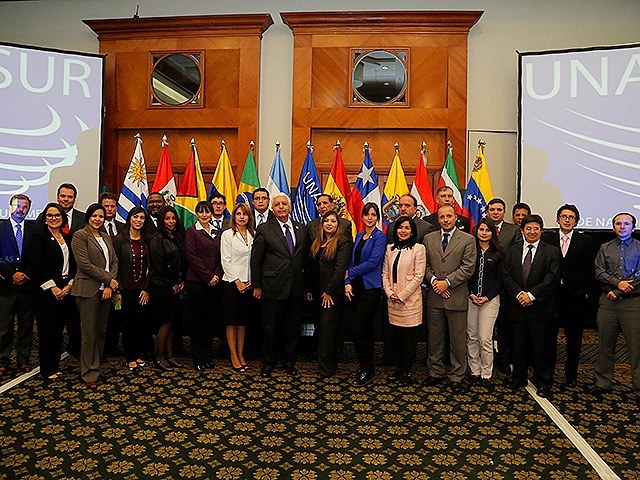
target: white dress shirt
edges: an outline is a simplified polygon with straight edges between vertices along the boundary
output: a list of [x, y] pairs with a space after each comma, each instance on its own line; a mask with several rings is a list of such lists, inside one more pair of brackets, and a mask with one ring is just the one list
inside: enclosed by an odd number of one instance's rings
[[247, 230], [247, 244], [239, 232], [235, 232], [231, 229], [226, 229], [221, 236], [221, 262], [224, 273], [222, 280], [229, 282], [234, 282], [238, 279], [243, 282], [249, 281], [251, 277], [250, 262], [253, 237]]
[[296, 237], [294, 227], [290, 217], [289, 217], [287, 221], [288, 222], [283, 222], [278, 219], [277, 219], [282, 231], [285, 238], [286, 240], [286, 230], [284, 226], [288, 224], [293, 241], [294, 248], [296, 245]]

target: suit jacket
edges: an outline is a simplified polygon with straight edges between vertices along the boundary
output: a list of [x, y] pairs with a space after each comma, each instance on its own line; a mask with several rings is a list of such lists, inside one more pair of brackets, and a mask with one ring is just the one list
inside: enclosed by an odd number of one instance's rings
[[[0, 294], [7, 293], [10, 289], [14, 287], [12, 276], [18, 271], [22, 272], [31, 278], [30, 265], [26, 247], [35, 230], [35, 225], [31, 222], [22, 221], [23, 241], [23, 254], [20, 255], [10, 219], [6, 219], [0, 223]], [[29, 288], [29, 280], [23, 286], [23, 288]]]
[[[554, 319], [557, 314], [556, 296], [560, 280], [560, 273], [561, 253], [559, 248], [540, 241], [526, 283], [524, 282], [522, 268], [522, 259], [524, 243], [516, 243], [507, 250], [503, 264], [504, 274], [504, 283], [505, 295], [514, 320], [525, 318], [538, 319]], [[522, 291], [530, 293], [535, 296], [532, 307], [522, 307], [517, 300], [517, 295]]]
[[[122, 222], [117, 220], [114, 220], [115, 225], [116, 229], [115, 234], [116, 236], [123, 231], [125, 227], [125, 223]], [[100, 232], [108, 234], [108, 233], [106, 225], [106, 220], [105, 223], [102, 228], [101, 226]], [[148, 222], [145, 222], [145, 226], [146, 224]]]
[[[587, 235], [574, 230], [566, 255], [561, 257], [560, 268], [560, 277], [566, 292], [578, 297], [584, 299], [592, 287], [595, 280], [595, 249], [591, 237]], [[561, 249], [560, 234], [559, 230], [543, 232], [542, 241]]]
[[[39, 287], [52, 280], [58, 288], [63, 288], [68, 283], [63, 280], [62, 272], [64, 261], [62, 251], [57, 241], [48, 230], [40, 230], [35, 232], [27, 244], [27, 252], [32, 268], [32, 278], [34, 285]], [[71, 245], [72, 238], [70, 234], [62, 234], [69, 251], [69, 269], [68, 276], [71, 278], [75, 277], [77, 269], [76, 264]]]
[[[460, 215], [459, 214], [456, 223], [456, 227], [466, 233], [470, 233], [470, 223], [468, 218]], [[424, 218], [425, 220], [431, 224], [436, 230], [440, 230], [441, 228], [440, 224], [439, 224], [437, 215], [437, 211]]]
[[317, 257], [311, 257], [309, 265], [310, 274], [309, 277], [311, 290], [315, 296], [319, 296], [323, 293], [327, 293], [333, 297], [344, 296], [344, 285], [345, 273], [348, 268], [352, 245], [351, 239], [341, 235], [338, 240], [337, 247], [334, 258], [329, 260], [323, 257], [319, 252]]
[[[85, 212], [80, 211], [74, 208], [72, 210], [71, 222], [69, 225], [69, 233], [73, 236], [74, 233], [82, 228], [86, 225]], [[46, 228], [46, 225], [43, 210], [36, 219], [36, 224]]]
[[[254, 230], [256, 229], [258, 225], [257, 222], [257, 217], [258, 213], [255, 210], [253, 211], [254, 215]], [[268, 209], [266, 212], [267, 217], [265, 221], [265, 222], [270, 220], [273, 216], [272, 212]]]
[[454, 227], [445, 252], [443, 252], [440, 231], [432, 232], [425, 237], [425, 243], [427, 255], [427, 267], [425, 279], [426, 283], [430, 285], [434, 276], [438, 280], [448, 279], [451, 294], [450, 298], [445, 299], [429, 288], [427, 296], [427, 303], [430, 307], [461, 311], [468, 309], [468, 281], [474, 273], [477, 259], [476, 242], [474, 237]]
[[205, 230], [196, 229], [197, 224], [190, 227], [185, 234], [184, 247], [188, 265], [186, 279], [190, 281], [198, 281], [206, 283], [210, 282], [215, 275], [221, 280], [223, 276], [223, 272], [220, 253], [220, 242], [221, 232], [213, 229], [214, 235], [208, 234]]
[[497, 237], [497, 245], [501, 247], [504, 253], [512, 245], [518, 241], [522, 241], [521, 229], [517, 226], [511, 223], [503, 221], [500, 231]]
[[[434, 231], [435, 227], [430, 223], [418, 217], [413, 218], [417, 228], [417, 241], [424, 243], [424, 237], [429, 233]], [[393, 237], [393, 231], [395, 227], [395, 221], [389, 224], [387, 228], [387, 244], [391, 244], [394, 242]], [[437, 228], [440, 229], [439, 225]]]
[[101, 285], [108, 286], [111, 280], [117, 278], [118, 272], [118, 260], [109, 235], [105, 234], [100, 235], [106, 243], [109, 255], [109, 272], [104, 267], [106, 260], [102, 249], [93, 234], [90, 227], [87, 225], [73, 234], [73, 238], [71, 242], [72, 250], [77, 266], [77, 270], [71, 292], [73, 296], [89, 298], [97, 294], [100, 289]]
[[157, 233], [151, 237], [149, 243], [151, 267], [151, 271], [149, 276], [151, 285], [158, 286], [173, 286], [185, 280], [187, 267], [187, 263], [182, 241], [177, 237], [172, 239], [161, 233]]
[[293, 254], [289, 251], [279, 220], [274, 215], [271, 219], [257, 228], [252, 250], [251, 261], [251, 275], [252, 283], [255, 288], [261, 288], [263, 298], [277, 300], [285, 300], [292, 296], [301, 299], [306, 289], [306, 269], [309, 247], [307, 227], [292, 220], [295, 238], [295, 246]]
[[[312, 220], [306, 225], [309, 237], [310, 244], [312, 244], [316, 237], [320, 227], [321, 217]], [[352, 227], [352, 223], [348, 220], [344, 218], [340, 217], [339, 220], [339, 226], [341, 230], [341, 234], [351, 240], [353, 239]]]
[[[228, 230], [226, 229], [230, 228], [230, 218], [223, 217], [222, 222], [222, 226], [221, 231]], [[214, 220], [212, 217], [211, 224], [214, 225]]]
[[[423, 280], [426, 266], [425, 246], [417, 242], [411, 249], [392, 250], [392, 245], [387, 245], [382, 271], [382, 281], [386, 296], [390, 296], [394, 293], [403, 301], [399, 304], [388, 300], [389, 322], [393, 325], [409, 327], [420, 325], [422, 321], [422, 295], [421, 284]], [[397, 268], [397, 282], [393, 283], [393, 265], [398, 254], [400, 256]]]
[[345, 281], [345, 284], [351, 284], [355, 278], [362, 278], [365, 289], [382, 288], [382, 283], [381, 276], [384, 257], [386, 250], [386, 235], [376, 227], [362, 249], [360, 263], [356, 264], [354, 255], [355, 255], [356, 246], [361, 242], [365, 232], [359, 232], [356, 237], [352, 251], [350, 264], [348, 270], [348, 276]]
[[[130, 242], [121, 233], [114, 238], [113, 245], [118, 261], [118, 275], [117, 279], [120, 286], [120, 290], [125, 289], [131, 270], [133, 259], [133, 255]], [[149, 291], [151, 272], [150, 250], [148, 241], [144, 243], [146, 251], [148, 267], [145, 284], [142, 290]]]

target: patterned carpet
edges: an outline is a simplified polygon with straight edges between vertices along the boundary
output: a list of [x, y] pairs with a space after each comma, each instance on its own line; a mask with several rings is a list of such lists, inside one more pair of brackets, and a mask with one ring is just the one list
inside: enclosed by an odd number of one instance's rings
[[[477, 386], [455, 397], [446, 388], [414, 386], [400, 389], [385, 384], [386, 369], [379, 369], [374, 386], [353, 388], [347, 381], [353, 353], [347, 345], [339, 375], [329, 380], [318, 381], [313, 362], [301, 362], [301, 376], [294, 378], [278, 373], [268, 380], [258, 377], [259, 364], [252, 362], [252, 372], [236, 375], [226, 363], [203, 375], [189, 368], [165, 374], [149, 368], [134, 374], [125, 369], [122, 360], [107, 369], [112, 376], [95, 391], [87, 390], [77, 379], [77, 366], [65, 360], [69, 373], [62, 382], [45, 383], [36, 376], [0, 395], [0, 479], [139, 479], [164, 478], [261, 479], [596, 479], [598, 475], [527, 392], [513, 392], [501, 386], [498, 376], [493, 394]], [[585, 385], [572, 391], [556, 387], [553, 403], [621, 478], [640, 479], [640, 413], [632, 402], [628, 373], [620, 369], [614, 392], [600, 402], [584, 392]], [[582, 382], [589, 382], [595, 346], [592, 334], [583, 350]], [[423, 349], [416, 374], [424, 377]], [[626, 348], [621, 346], [619, 358], [624, 359]]]

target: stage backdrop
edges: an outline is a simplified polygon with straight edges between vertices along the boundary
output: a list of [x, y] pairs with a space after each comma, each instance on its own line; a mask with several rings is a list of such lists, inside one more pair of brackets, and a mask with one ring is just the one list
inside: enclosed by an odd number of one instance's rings
[[535, 212], [542, 214], [548, 226], [555, 226], [555, 210], [563, 203], [576, 203], [581, 213], [580, 226], [585, 229], [609, 229], [612, 215], [620, 211], [628, 211], [637, 215], [640, 210], [640, 45], [605, 46], [577, 50], [521, 53], [519, 57], [520, 81], [519, 198], [530, 204]]
[[0, 218], [8, 218], [8, 203], [12, 195], [23, 192], [32, 199], [32, 208], [28, 218], [35, 218], [47, 202], [56, 198], [57, 185], [64, 182], [74, 183], [79, 190], [77, 207], [83, 208], [96, 200], [99, 185], [103, 92], [103, 56], [0, 43]]

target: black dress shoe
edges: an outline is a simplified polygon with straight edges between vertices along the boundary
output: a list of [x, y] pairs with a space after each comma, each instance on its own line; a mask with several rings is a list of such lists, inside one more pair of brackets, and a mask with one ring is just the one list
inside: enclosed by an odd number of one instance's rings
[[517, 390], [523, 388], [527, 385], [527, 382], [522, 380], [517, 380], [511, 379], [508, 383], [508, 387], [512, 389], [513, 390]]
[[455, 382], [450, 382], [449, 387], [451, 391], [455, 394], [459, 394], [463, 392], [464, 388], [463, 382], [459, 381], [453, 381]]
[[481, 387], [482, 387], [491, 392], [493, 389], [494, 388], [491, 379], [485, 378], [481, 378], [479, 383]]
[[354, 370], [350, 372], [350, 376], [353, 378], [355, 378], [359, 377], [362, 372], [362, 370], [360, 369], [356, 370]]
[[398, 379], [397, 384], [400, 387], [404, 387], [409, 386], [412, 382], [412, 373], [405, 373]]
[[403, 374], [399, 371], [401, 370], [396, 369], [392, 374], [387, 377], [387, 380], [390, 382], [394, 383], [398, 381], [402, 375]]
[[589, 393], [593, 395], [599, 396], [612, 391], [612, 389], [610, 388], [606, 388], [594, 385], [589, 389]]
[[360, 371], [358, 376], [353, 380], [352, 384], [356, 386], [364, 386], [370, 384], [373, 380], [373, 374], [369, 372], [361, 371]]
[[421, 384], [428, 387], [435, 386], [443, 382], [445, 380], [444, 379], [440, 377], [435, 377], [429, 376], [422, 380]]
[[566, 379], [565, 383], [565, 387], [570, 388], [572, 388], [576, 387], [578, 383], [576, 379]]
[[205, 372], [207, 368], [206, 365], [194, 365], [195, 370], [198, 372]]
[[284, 368], [285, 373], [286, 373], [291, 376], [298, 376], [299, 374], [299, 372], [295, 366], [296, 365], [285, 365]]
[[212, 361], [210, 362], [206, 362], [204, 363], [204, 367], [208, 369], [214, 369], [215, 367], [213, 362]]
[[469, 385], [474, 385], [479, 383], [481, 378], [480, 377], [479, 375], [470, 375], [466, 380]]
[[552, 394], [551, 392], [551, 388], [549, 387], [542, 387], [537, 389], [536, 393], [539, 397], [544, 398], [551, 399]]
[[261, 368], [260, 375], [260, 376], [266, 378], [271, 377], [272, 373], [272, 368], [264, 366]]

